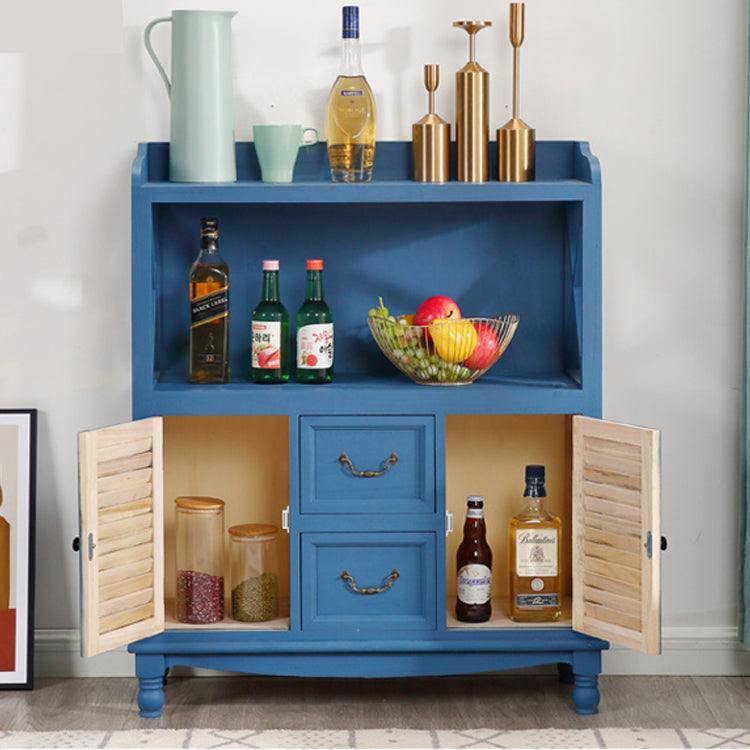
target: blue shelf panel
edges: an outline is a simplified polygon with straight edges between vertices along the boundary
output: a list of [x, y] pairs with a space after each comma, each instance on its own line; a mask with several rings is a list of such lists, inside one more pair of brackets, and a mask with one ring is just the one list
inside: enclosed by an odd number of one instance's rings
[[486, 376], [470, 385], [458, 386], [429, 386], [412, 383], [404, 375], [388, 379], [353, 375], [323, 386], [303, 385], [291, 382], [283, 385], [258, 385], [248, 382], [233, 382], [225, 385], [194, 386], [184, 382], [160, 382], [146, 391], [140, 390], [134, 402], [134, 419], [151, 415], [207, 414], [226, 415], [256, 414], [262, 415], [347, 414], [481, 414], [485, 413], [510, 414], [571, 414], [582, 413], [597, 417], [601, 408], [595, 394], [585, 393], [573, 378], [562, 379], [558, 376], [528, 380], [502, 380]]
[[168, 159], [169, 147], [167, 143], [145, 143], [140, 145], [133, 171], [133, 185], [143, 192], [145, 199], [154, 203], [353, 203], [386, 202], [428, 203], [505, 201], [509, 202], [582, 200], [598, 187], [599, 177], [598, 163], [584, 142], [542, 142], [537, 143], [537, 180], [522, 184], [497, 182], [495, 143], [490, 148], [490, 181], [481, 184], [461, 183], [454, 180], [441, 184], [414, 183], [410, 142], [378, 142], [372, 182], [362, 184], [335, 184], [330, 181], [325, 143], [301, 149], [292, 184], [266, 184], [261, 182], [259, 167], [253, 143], [238, 143], [236, 147], [238, 174], [238, 182], [217, 184], [177, 183], [168, 181]]
[[[299, 631], [213, 630], [207, 625], [205, 629], [188, 631], [172, 630], [129, 644], [128, 651], [139, 654], [179, 654], [184, 657], [193, 654], [233, 654], [237, 655], [259, 653], [272, 655], [289, 654], [339, 654], [348, 655], [376, 653], [436, 654], [444, 658], [446, 651], [463, 654], [511, 651], [518, 652], [566, 651], [598, 651], [610, 648], [606, 641], [578, 633], [566, 626], [541, 628], [527, 627], [473, 630], [451, 630], [439, 629], [419, 634], [419, 639], [394, 633], [382, 633], [377, 639], [369, 632], [366, 638], [333, 638], [329, 635]], [[186, 661], [174, 661], [185, 665]]]

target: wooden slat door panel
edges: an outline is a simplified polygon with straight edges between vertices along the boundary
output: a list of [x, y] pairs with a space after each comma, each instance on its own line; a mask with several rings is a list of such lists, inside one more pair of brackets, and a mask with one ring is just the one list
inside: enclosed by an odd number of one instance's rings
[[163, 470], [163, 419], [155, 417], [79, 434], [79, 461], [82, 592], [82, 654], [91, 656], [164, 631]]
[[573, 628], [577, 631], [650, 654], [658, 654], [661, 648], [660, 595], [660, 545], [659, 510], [660, 489], [659, 432], [575, 415], [573, 423]]

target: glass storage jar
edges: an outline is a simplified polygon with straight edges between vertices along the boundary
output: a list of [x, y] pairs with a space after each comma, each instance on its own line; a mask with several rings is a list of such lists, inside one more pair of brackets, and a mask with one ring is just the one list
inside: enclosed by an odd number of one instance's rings
[[184, 623], [201, 624], [220, 622], [224, 616], [224, 502], [218, 498], [198, 496], [183, 496], [175, 499], [176, 510], [175, 533], [177, 620]]
[[260, 622], [275, 619], [278, 615], [278, 554], [277, 550], [278, 530], [276, 526], [268, 524], [244, 524], [229, 527], [231, 554], [231, 578], [232, 596], [231, 615], [233, 619], [246, 622]]

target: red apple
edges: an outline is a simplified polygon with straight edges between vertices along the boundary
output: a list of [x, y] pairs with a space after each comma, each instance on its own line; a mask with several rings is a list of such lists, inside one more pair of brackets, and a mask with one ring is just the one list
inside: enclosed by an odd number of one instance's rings
[[436, 318], [445, 319], [457, 319], [461, 318], [460, 310], [456, 302], [449, 297], [442, 295], [436, 295], [430, 297], [423, 301], [416, 311], [414, 319], [414, 324], [423, 326], [428, 325]]
[[492, 327], [484, 323], [475, 322], [474, 326], [477, 332], [477, 342], [473, 351], [469, 357], [463, 361], [463, 365], [472, 370], [480, 370], [490, 367], [499, 357], [499, 347], [496, 333]]

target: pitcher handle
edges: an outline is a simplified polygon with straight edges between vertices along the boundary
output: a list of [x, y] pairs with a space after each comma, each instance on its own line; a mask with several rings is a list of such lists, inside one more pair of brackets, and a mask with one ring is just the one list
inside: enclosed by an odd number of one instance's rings
[[147, 25], [144, 31], [144, 41], [147, 52], [153, 61], [166, 86], [168, 94], [171, 99], [171, 91], [172, 87], [168, 77], [152, 46], [150, 37], [153, 27], [159, 23], [168, 22], [172, 22], [172, 17], [162, 17], [154, 20]]

